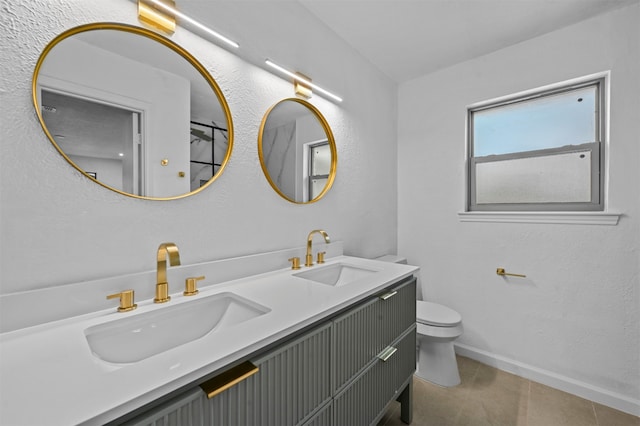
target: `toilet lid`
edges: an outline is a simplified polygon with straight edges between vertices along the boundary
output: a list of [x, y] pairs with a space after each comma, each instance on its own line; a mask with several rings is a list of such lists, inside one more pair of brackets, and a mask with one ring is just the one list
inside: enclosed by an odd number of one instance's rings
[[416, 312], [417, 322], [428, 325], [443, 326], [454, 326], [460, 323], [462, 319], [459, 313], [445, 306], [431, 302], [421, 301], [416, 301]]

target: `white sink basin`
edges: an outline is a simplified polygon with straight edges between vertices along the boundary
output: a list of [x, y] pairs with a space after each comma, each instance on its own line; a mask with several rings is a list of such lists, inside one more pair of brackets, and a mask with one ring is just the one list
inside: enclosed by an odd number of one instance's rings
[[293, 275], [297, 277], [332, 286], [342, 286], [371, 275], [379, 271], [363, 268], [357, 266], [341, 263], [336, 264], [319, 267], [307, 271], [294, 274]]
[[210, 333], [241, 323], [250, 319], [268, 313], [270, 309], [229, 292], [201, 298], [149, 312], [131, 316], [87, 328], [84, 333], [94, 356], [111, 363], [133, 363], [186, 343], [196, 340]]

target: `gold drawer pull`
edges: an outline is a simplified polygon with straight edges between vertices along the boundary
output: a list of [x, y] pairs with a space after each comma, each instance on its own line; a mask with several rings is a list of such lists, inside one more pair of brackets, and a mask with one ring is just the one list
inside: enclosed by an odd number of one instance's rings
[[258, 372], [259, 368], [249, 361], [246, 361], [199, 385], [210, 399], [229, 388]]
[[397, 291], [392, 291], [387, 293], [386, 293], [380, 296], [381, 301], [382, 300], [386, 300], [392, 297], [397, 294]]
[[378, 358], [384, 362], [385, 362], [395, 354], [397, 350], [397, 348], [389, 346], [381, 352], [378, 356]]

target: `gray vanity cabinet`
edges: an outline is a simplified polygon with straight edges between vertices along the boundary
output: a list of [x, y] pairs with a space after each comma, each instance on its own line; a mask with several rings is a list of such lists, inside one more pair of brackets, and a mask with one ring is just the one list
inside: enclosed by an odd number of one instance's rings
[[380, 420], [388, 403], [398, 398], [402, 404], [402, 417], [405, 422], [411, 421], [411, 380], [415, 367], [416, 344], [415, 323], [415, 278], [408, 278], [332, 317], [328, 317], [299, 335], [251, 358], [251, 362], [259, 368], [258, 372], [209, 399], [199, 385], [174, 397], [170, 397], [124, 424], [142, 426], [197, 426], [249, 425], [294, 426], [366, 425]]
[[[375, 422], [383, 415], [387, 404], [398, 397], [401, 392], [406, 392], [403, 396], [410, 395], [411, 380], [416, 364], [416, 327], [415, 278], [397, 287], [392, 287], [377, 297], [333, 320], [334, 357], [334, 425], [366, 425]], [[410, 423], [411, 401], [409, 397], [403, 405], [403, 420]]]

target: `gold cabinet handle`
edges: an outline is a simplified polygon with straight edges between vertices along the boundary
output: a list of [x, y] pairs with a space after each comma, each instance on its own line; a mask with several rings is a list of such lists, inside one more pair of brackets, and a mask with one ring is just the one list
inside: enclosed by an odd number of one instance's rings
[[394, 291], [389, 292], [384, 294], [378, 297], [383, 301], [388, 299], [396, 295], [397, 293], [398, 292], [394, 290]]
[[384, 362], [385, 362], [389, 359], [396, 353], [397, 349], [397, 348], [389, 346], [390, 347], [385, 348], [378, 356], [378, 358]]
[[199, 290], [197, 288], [197, 281], [199, 281], [205, 279], [205, 276], [200, 276], [198, 277], [191, 277], [186, 279], [185, 282], [185, 289], [183, 293], [184, 296], [192, 296], [198, 294]]
[[294, 270], [302, 268], [300, 266], [300, 258], [298, 257], [293, 257], [288, 259], [292, 264], [291, 269], [295, 269]]
[[323, 251], [324, 252], [318, 252], [317, 255], [317, 261], [316, 263], [320, 264], [325, 263], [324, 256], [327, 253]]
[[526, 275], [520, 274], [507, 273], [504, 268], [497, 268], [496, 273], [501, 276], [512, 276], [517, 277], [526, 278]]
[[229, 388], [255, 374], [259, 371], [259, 368], [249, 361], [246, 361], [201, 384], [200, 385], [201, 389], [206, 393], [208, 398], [210, 399]]
[[137, 308], [137, 304], [134, 303], [134, 290], [130, 289], [131, 290], [125, 290], [119, 293], [112, 294], [107, 296], [106, 298], [109, 299], [119, 298], [120, 302], [118, 309], [117, 308], [118, 312], [125, 312], [133, 310]]

